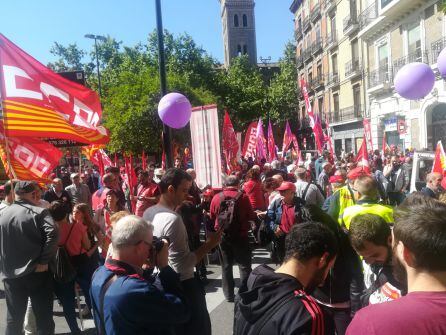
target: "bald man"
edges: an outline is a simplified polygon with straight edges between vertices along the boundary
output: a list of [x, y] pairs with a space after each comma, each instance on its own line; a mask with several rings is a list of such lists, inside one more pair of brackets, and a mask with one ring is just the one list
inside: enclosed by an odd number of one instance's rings
[[441, 186], [442, 176], [441, 174], [437, 172], [432, 172], [434, 173], [429, 173], [426, 177], [426, 187], [422, 188], [421, 192], [427, 196], [431, 197], [435, 199], [438, 199], [438, 195], [441, 191], [442, 190]]

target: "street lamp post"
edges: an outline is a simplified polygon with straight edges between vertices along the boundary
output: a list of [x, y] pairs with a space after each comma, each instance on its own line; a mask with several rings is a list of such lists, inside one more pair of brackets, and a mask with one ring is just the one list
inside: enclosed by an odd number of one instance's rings
[[[167, 85], [166, 78], [165, 59], [164, 46], [163, 29], [162, 20], [161, 5], [160, 0], [155, 0], [156, 10], [157, 33], [158, 39], [158, 45], [159, 67], [160, 85], [160, 89], [161, 97], [167, 94]], [[173, 162], [171, 144], [171, 128], [163, 123], [163, 145], [165, 153], [166, 159], [166, 168], [170, 168], [173, 167]]]
[[[271, 58], [270, 56], [266, 57], [267, 58], [260, 57], [260, 61], [263, 63], [264, 67], [264, 72], [267, 71], [268, 67], [269, 62], [270, 64]], [[270, 115], [269, 106], [269, 102], [268, 93], [266, 96], [266, 102], [267, 116], [267, 120], [269, 123]], [[267, 72], [266, 74], [267, 82], [268, 88], [270, 84], [270, 77]]]
[[94, 39], [95, 46], [96, 62], [97, 71], [98, 81], [98, 85], [99, 97], [102, 98], [101, 83], [100, 70], [99, 65], [99, 61], [97, 44], [97, 40], [99, 40], [103, 42], [107, 40], [106, 37], [99, 35], [89, 34], [87, 34], [84, 36], [85, 38]]

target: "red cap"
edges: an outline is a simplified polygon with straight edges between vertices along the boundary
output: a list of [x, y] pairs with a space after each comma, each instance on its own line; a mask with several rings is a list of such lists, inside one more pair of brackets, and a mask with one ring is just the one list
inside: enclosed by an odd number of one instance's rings
[[353, 169], [347, 174], [347, 178], [350, 180], [355, 180], [360, 177], [365, 175], [370, 176], [370, 171], [368, 167], [357, 167]]
[[213, 189], [209, 188], [207, 189], [203, 192], [204, 197], [205, 196], [213, 197], [215, 193], [214, 193]]
[[291, 190], [296, 191], [296, 187], [293, 183], [284, 181], [276, 190], [276, 191], [280, 191]]
[[344, 183], [345, 181], [344, 177], [341, 175], [334, 175], [330, 177], [329, 180], [330, 183]]

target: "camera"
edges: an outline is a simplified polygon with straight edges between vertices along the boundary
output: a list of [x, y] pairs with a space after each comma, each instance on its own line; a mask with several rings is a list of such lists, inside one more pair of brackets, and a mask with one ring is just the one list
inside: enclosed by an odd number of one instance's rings
[[155, 253], [156, 253], [160, 252], [166, 242], [162, 240], [166, 240], [168, 245], [170, 244], [170, 242], [169, 238], [164, 236], [160, 237], [153, 236], [153, 238], [152, 245]]

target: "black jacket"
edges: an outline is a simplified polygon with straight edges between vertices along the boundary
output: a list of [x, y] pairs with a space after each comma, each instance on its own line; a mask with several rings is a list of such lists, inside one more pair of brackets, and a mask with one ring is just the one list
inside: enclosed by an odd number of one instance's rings
[[240, 294], [237, 298], [235, 308], [234, 335], [264, 335], [287, 334], [334, 334], [326, 329], [323, 312], [315, 300], [305, 293], [302, 286], [295, 278], [288, 275], [274, 272], [274, 270], [266, 265], [260, 265], [251, 274], [248, 280], [248, 290]]
[[59, 198], [51, 187], [50, 189], [45, 192], [42, 198], [50, 203], [54, 201], [60, 201], [64, 204], [64, 208], [66, 213], [69, 214], [72, 212], [72, 203], [71, 198], [68, 192], [64, 190], [62, 190], [61, 195]]

